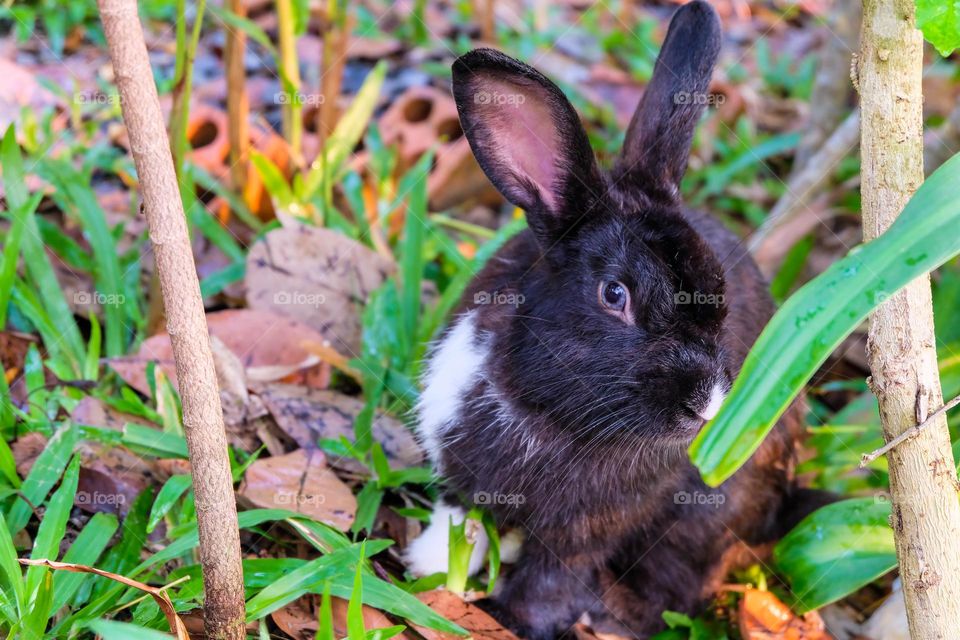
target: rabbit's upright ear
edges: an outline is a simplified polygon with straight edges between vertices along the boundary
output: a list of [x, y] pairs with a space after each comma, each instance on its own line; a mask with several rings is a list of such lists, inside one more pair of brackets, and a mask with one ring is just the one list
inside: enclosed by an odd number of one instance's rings
[[706, 105], [708, 88], [721, 45], [720, 22], [713, 8], [704, 0], [695, 0], [678, 9], [672, 19], [650, 81], [627, 130], [623, 148], [613, 170], [614, 181], [640, 189], [652, 196], [673, 199], [678, 195], [680, 181], [686, 169], [694, 131]]
[[590, 202], [599, 195], [602, 185], [594, 155], [576, 112], [558, 87], [534, 69], [495, 50], [479, 49], [463, 55], [453, 63], [453, 90], [463, 130], [480, 165], [490, 180], [509, 201], [526, 211], [528, 222], [545, 249], [571, 229], [588, 211]]

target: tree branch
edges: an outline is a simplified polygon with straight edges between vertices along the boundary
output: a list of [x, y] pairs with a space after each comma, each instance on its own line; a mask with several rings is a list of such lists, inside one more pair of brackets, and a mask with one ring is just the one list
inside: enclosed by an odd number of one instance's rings
[[193, 473], [201, 564], [205, 591], [204, 618], [207, 637], [219, 640], [241, 640], [244, 636], [244, 596], [237, 514], [218, 387], [198, 279], [172, 157], [135, 0], [97, 0], [121, 101], [121, 106], [138, 175], [165, 308], [182, 401], [184, 427]]
[[902, 433], [898, 436], [881, 447], [868, 454], [862, 454], [861, 461], [859, 468], [863, 469], [875, 460], [884, 455], [903, 442], [916, 436], [924, 429], [936, 423], [938, 419], [960, 403], [960, 396], [957, 396], [933, 413], [922, 422]]

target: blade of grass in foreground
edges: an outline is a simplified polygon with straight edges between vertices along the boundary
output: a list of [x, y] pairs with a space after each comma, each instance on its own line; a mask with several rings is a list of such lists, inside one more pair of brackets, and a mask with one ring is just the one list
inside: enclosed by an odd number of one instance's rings
[[910, 282], [936, 268], [960, 252], [960, 201], [955, 193], [960, 171], [960, 155], [953, 157], [924, 182], [891, 228], [875, 240], [856, 248], [790, 297], [771, 320], [751, 350], [729, 396], [715, 419], [706, 426], [690, 446], [691, 458], [708, 484], [716, 486], [728, 478], [747, 461], [798, 393], [835, 348], [869, 315], [870, 311]]
[[[26, 268], [29, 284], [36, 288], [49, 316], [60, 334], [61, 347], [69, 358], [69, 364], [76, 375], [80, 374], [85, 351], [82, 338], [43, 245], [35, 217], [27, 214], [23, 219], [24, 228], [21, 240], [21, 252]], [[28, 212], [29, 196], [25, 181], [23, 162], [13, 126], [7, 129], [0, 147], [0, 164], [2, 164], [4, 189], [9, 208], [15, 212]]]

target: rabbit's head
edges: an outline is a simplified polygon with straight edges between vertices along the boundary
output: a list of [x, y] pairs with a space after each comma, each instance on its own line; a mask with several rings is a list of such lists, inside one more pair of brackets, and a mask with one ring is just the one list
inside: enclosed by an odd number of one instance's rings
[[695, 127], [704, 109], [710, 77], [720, 49], [720, 23], [707, 2], [696, 0], [679, 9], [673, 19], [650, 82], [625, 135], [623, 149], [610, 171], [601, 171], [576, 112], [557, 86], [532, 68], [496, 51], [481, 49], [464, 55], [453, 64], [453, 87], [462, 126], [481, 168], [507, 199], [524, 210], [538, 247], [518, 286], [524, 300], [497, 331], [496, 380], [512, 395], [511, 401], [585, 431], [629, 429], [641, 434], [688, 439], [717, 409], [731, 378], [719, 343], [726, 312], [723, 269], [717, 257], [688, 222], [679, 195], [679, 183], [685, 171]]

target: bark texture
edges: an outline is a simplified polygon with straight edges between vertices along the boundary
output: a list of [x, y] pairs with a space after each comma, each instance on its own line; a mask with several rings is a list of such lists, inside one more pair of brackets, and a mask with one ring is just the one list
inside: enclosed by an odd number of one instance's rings
[[[922, 75], [923, 40], [915, 25], [914, 0], [865, 0], [858, 76], [861, 96], [862, 130], [861, 136], [863, 229], [865, 240], [873, 239], [888, 229], [923, 180]], [[888, 452], [893, 514], [892, 519], [911, 637], [926, 640], [960, 638], [960, 547], [960, 509], [954, 460], [945, 416], [939, 417], [933, 425]], [[872, 374], [871, 387], [878, 398], [885, 439], [890, 440], [907, 430], [943, 404], [937, 364], [929, 277], [919, 278], [887, 301], [872, 314], [867, 349]]]
[[121, 99], [122, 110], [139, 179], [161, 290], [167, 312], [167, 321], [181, 393], [185, 432], [192, 466], [205, 594], [204, 616], [208, 638], [238, 640], [244, 637], [244, 599], [238, 523], [219, 393], [201, 296], [168, 139], [144, 40], [135, 0], [97, 0]]

